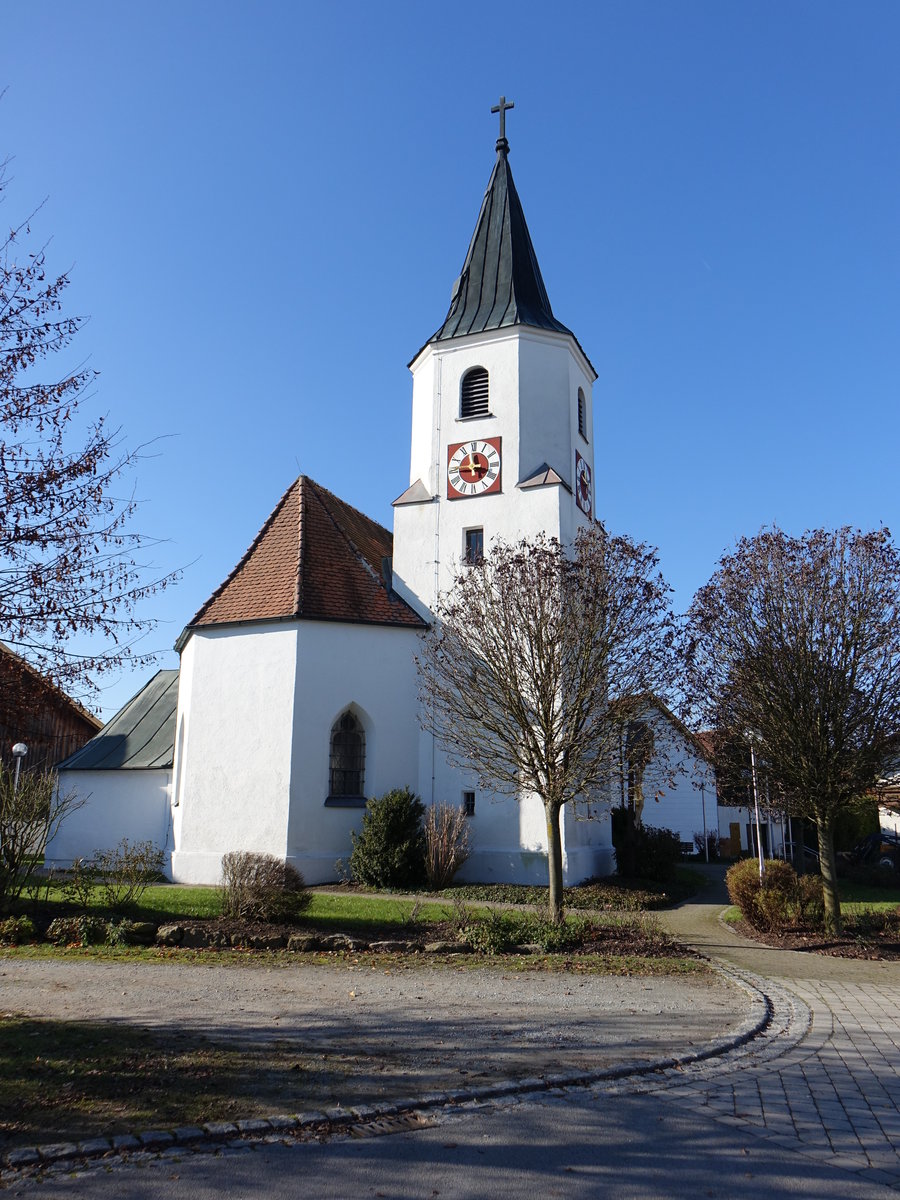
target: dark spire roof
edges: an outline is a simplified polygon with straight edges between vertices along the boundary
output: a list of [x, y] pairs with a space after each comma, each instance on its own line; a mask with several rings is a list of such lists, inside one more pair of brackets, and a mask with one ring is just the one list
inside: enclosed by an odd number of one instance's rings
[[434, 342], [475, 333], [517, 325], [536, 327], [572, 335], [570, 330], [554, 317], [508, 162], [508, 142], [502, 136], [497, 143], [497, 157], [461, 274], [455, 285], [449, 311], [443, 324], [430, 340]]

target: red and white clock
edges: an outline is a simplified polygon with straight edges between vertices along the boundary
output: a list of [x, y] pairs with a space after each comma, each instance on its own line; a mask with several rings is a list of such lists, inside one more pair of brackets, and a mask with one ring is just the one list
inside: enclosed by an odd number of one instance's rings
[[459, 499], [501, 492], [501, 437], [482, 440], [476, 439], [448, 446], [447, 486], [447, 499]]
[[592, 514], [592, 474], [590, 466], [576, 449], [575, 454], [575, 497], [577, 505], [589, 518]]

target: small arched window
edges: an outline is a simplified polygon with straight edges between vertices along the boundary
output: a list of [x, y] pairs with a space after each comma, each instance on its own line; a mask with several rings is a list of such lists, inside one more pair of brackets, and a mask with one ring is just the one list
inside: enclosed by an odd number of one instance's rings
[[587, 442], [587, 424], [586, 401], [584, 391], [579, 386], [577, 394], [578, 416], [578, 432]]
[[365, 735], [361, 723], [352, 712], [346, 711], [333, 725], [331, 733], [329, 787], [329, 796], [364, 796]]
[[465, 373], [461, 382], [460, 405], [460, 417], [465, 418], [489, 415], [489, 375], [486, 369], [480, 366], [472, 368]]

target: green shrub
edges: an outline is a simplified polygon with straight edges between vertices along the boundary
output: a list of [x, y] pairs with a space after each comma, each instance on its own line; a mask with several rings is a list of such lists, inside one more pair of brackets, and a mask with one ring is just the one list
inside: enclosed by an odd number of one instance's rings
[[679, 836], [671, 830], [636, 824], [630, 810], [619, 808], [612, 811], [612, 835], [618, 873], [625, 878], [639, 878], [666, 883], [674, 878], [676, 865], [681, 861], [681, 845]]
[[798, 879], [793, 868], [789, 863], [779, 860], [766, 861], [765, 879], [757, 897], [757, 908], [762, 928], [772, 931], [785, 929], [796, 923], [799, 909], [799, 896]]
[[671, 881], [675, 875], [675, 869], [681, 860], [681, 846], [678, 834], [668, 829], [640, 826], [639, 837], [640, 874], [643, 878], [664, 883]]
[[824, 904], [822, 880], [817, 876], [798, 877], [790, 864], [779, 860], [765, 860], [765, 881], [760, 885], [758, 859], [744, 859], [730, 868], [726, 876], [726, 882], [731, 900], [740, 910], [742, 915], [753, 927], [763, 931], [776, 931], [799, 926], [818, 928], [824, 923]]
[[566, 917], [563, 922], [557, 924], [551, 921], [546, 913], [534, 913], [530, 920], [527, 929], [528, 936], [519, 940], [537, 944], [547, 953], [563, 952], [581, 946], [591, 932], [591, 921], [580, 915]]
[[755, 858], [742, 859], [732, 866], [726, 874], [726, 885], [731, 902], [739, 909], [743, 918], [755, 928], [762, 928], [762, 918], [758, 905], [760, 886], [758, 862]]
[[486, 915], [473, 918], [461, 931], [461, 939], [477, 952], [488, 954], [499, 954], [507, 952], [514, 946], [525, 940], [523, 933], [523, 915], [499, 910], [489, 910]]
[[824, 890], [822, 878], [818, 875], [802, 875], [797, 878], [797, 890], [798, 918], [801, 924], [814, 928], [824, 928], [825, 919]]
[[486, 915], [475, 917], [470, 914], [460, 931], [461, 939], [475, 950], [487, 954], [500, 954], [509, 952], [519, 945], [537, 945], [547, 953], [563, 952], [581, 946], [592, 930], [591, 922], [583, 916], [571, 916], [559, 924], [553, 923], [545, 912], [524, 912], [490, 910]]
[[47, 940], [54, 944], [62, 946], [95, 945], [104, 943], [108, 940], [109, 923], [99, 918], [83, 915], [71, 917], [59, 917], [50, 922], [46, 934]]
[[351, 834], [353, 848], [350, 860], [350, 869], [355, 880], [368, 887], [410, 889], [422, 886], [425, 881], [425, 841], [423, 829], [424, 807], [420, 799], [407, 788], [391, 790], [381, 798], [368, 800], [360, 832]]
[[0, 922], [0, 944], [9, 945], [19, 945], [24, 943], [37, 941], [39, 936], [34, 924], [28, 916], [10, 917]]
[[222, 911], [224, 916], [238, 919], [280, 923], [290, 923], [298, 919], [311, 900], [301, 873], [295, 867], [272, 855], [250, 852], [228, 852], [222, 858]]

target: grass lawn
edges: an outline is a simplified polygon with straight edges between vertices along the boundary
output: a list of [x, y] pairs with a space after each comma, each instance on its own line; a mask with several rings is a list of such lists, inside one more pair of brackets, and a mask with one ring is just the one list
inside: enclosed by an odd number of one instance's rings
[[[611, 876], [564, 889], [563, 902], [566, 909], [579, 909], [598, 912], [638, 912], [655, 911], [673, 906], [703, 889], [707, 882], [702, 873], [685, 866], [678, 866], [673, 881], [666, 884], [644, 880], [628, 880]], [[541, 907], [546, 906], [548, 899], [548, 887], [508, 884], [456, 884], [432, 895], [437, 898], [452, 900], [456, 898], [465, 902], [497, 903]]]
[[873, 887], [873, 886], [845, 881], [839, 881], [839, 892], [842, 909], [849, 913], [857, 913], [863, 911], [890, 911], [900, 906], [900, 885], [896, 888]]

